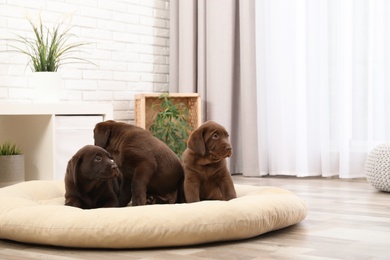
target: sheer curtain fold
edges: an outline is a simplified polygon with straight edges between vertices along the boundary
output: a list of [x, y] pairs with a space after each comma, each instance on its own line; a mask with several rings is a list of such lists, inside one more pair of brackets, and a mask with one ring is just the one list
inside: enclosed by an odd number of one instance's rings
[[[266, 96], [267, 117], [259, 118], [266, 126], [268, 133], [269, 173], [274, 175], [283, 174], [298, 176], [330, 176], [337, 175], [344, 178], [364, 177], [364, 165], [367, 154], [377, 144], [390, 141], [389, 120], [389, 103], [383, 102], [389, 98], [387, 75], [389, 56], [385, 57], [389, 50], [384, 43], [389, 39], [389, 20], [385, 14], [389, 9], [389, 4], [385, 1], [329, 1], [325, 0], [311, 1], [265, 0], [256, 2], [256, 17], [262, 17], [256, 29], [258, 35], [257, 48], [263, 49], [265, 55], [257, 56], [256, 64], [266, 68], [257, 73], [259, 94]], [[266, 78], [260, 81], [259, 77]]]
[[232, 173], [242, 173], [247, 176], [276, 175], [309, 176], [339, 176], [343, 178], [364, 177], [364, 165], [367, 154], [377, 144], [390, 141], [390, 95], [389, 80], [390, 70], [390, 16], [384, 15], [390, 12], [390, 2], [383, 0], [372, 1], [358, 0], [319, 0], [315, 1], [295, 0], [189, 0], [183, 1], [171, 0], [171, 33], [170, 92], [199, 92], [203, 101], [203, 120], [212, 119], [224, 125], [230, 132], [235, 154], [229, 161]]

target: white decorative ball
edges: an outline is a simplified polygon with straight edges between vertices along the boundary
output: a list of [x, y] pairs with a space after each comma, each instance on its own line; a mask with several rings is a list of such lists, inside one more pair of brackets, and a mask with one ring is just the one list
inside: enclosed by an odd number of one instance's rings
[[376, 147], [368, 154], [365, 165], [365, 171], [367, 180], [372, 186], [381, 191], [390, 192], [390, 143], [385, 144], [381, 144]]

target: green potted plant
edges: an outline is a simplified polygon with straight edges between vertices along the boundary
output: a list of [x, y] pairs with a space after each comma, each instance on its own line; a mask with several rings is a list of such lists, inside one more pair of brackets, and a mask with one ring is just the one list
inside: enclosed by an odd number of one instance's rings
[[[44, 101], [54, 99], [54, 101], [59, 100], [59, 94], [61, 86], [61, 78], [60, 74], [56, 73], [60, 67], [66, 64], [84, 62], [93, 64], [92, 62], [75, 56], [78, 48], [84, 45], [90, 44], [90, 42], [70, 42], [71, 39], [77, 37], [69, 31], [73, 28], [68, 26], [63, 29], [63, 22], [56, 25], [50, 28], [44, 26], [41, 17], [39, 17], [39, 24], [35, 25], [31, 19], [28, 19], [33, 32], [33, 37], [27, 37], [16, 34], [16, 38], [11, 40], [15, 43], [10, 45], [12, 51], [21, 53], [27, 56], [29, 60], [28, 65], [34, 73], [31, 83], [36, 89], [37, 99], [40, 101]], [[57, 84], [57, 88], [53, 87]]]
[[152, 108], [158, 110], [154, 121], [151, 125], [149, 129], [154, 136], [161, 140], [168, 145], [173, 152], [181, 159], [182, 154], [187, 147], [186, 143], [189, 135], [192, 129], [188, 121], [189, 111], [186, 105], [182, 102], [175, 104], [174, 102], [174, 98], [171, 98], [168, 93], [166, 93], [159, 96], [158, 99], [161, 99], [161, 103], [157, 104], [158, 103], [152, 103]]
[[1, 187], [21, 182], [25, 180], [24, 161], [24, 156], [20, 147], [7, 141], [0, 145], [0, 187]]

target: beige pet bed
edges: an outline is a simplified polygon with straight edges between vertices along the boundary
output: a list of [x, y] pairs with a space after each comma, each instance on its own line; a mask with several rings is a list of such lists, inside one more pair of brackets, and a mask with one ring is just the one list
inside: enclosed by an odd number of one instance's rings
[[303, 220], [307, 214], [307, 209], [305, 203], [293, 193], [283, 189], [272, 187], [262, 187], [235, 185], [237, 192], [238, 198], [230, 201], [204, 201], [190, 204], [156, 205], [120, 208], [105, 208], [89, 210], [84, 210], [64, 205], [64, 181], [29, 181], [0, 189], [0, 239], [7, 239], [21, 242], [68, 247], [91, 248], [141, 248], [191, 245], [211, 242], [243, 239], [253, 237], [274, 230], [280, 229], [297, 223]]

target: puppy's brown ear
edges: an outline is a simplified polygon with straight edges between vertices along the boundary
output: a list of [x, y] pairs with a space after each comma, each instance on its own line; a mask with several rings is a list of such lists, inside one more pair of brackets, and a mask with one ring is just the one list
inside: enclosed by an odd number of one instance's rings
[[108, 142], [111, 132], [110, 121], [105, 121], [107, 122], [102, 122], [97, 124], [94, 129], [94, 144], [103, 148], [106, 148], [108, 144]]
[[81, 161], [81, 159], [80, 157], [75, 155], [69, 160], [66, 171], [66, 175], [73, 180], [73, 182], [77, 187], [77, 178], [79, 165]]
[[196, 153], [201, 155], [204, 156], [206, 152], [206, 147], [204, 138], [203, 133], [203, 128], [199, 128], [194, 131], [193, 131], [188, 140], [187, 145], [188, 148]]

